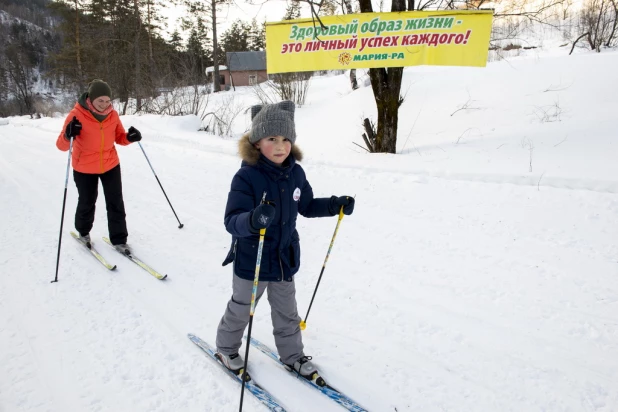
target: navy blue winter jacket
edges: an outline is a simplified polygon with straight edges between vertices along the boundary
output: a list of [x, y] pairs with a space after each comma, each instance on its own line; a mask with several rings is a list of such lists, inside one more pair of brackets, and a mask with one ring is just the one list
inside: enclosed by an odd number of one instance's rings
[[228, 232], [232, 234], [232, 245], [223, 265], [234, 262], [234, 273], [242, 279], [254, 280], [259, 237], [259, 233], [252, 232], [250, 221], [252, 210], [260, 204], [264, 192], [266, 192], [266, 200], [275, 203], [276, 213], [273, 222], [266, 230], [260, 269], [259, 281], [291, 281], [294, 274], [298, 272], [301, 260], [299, 236], [295, 226], [298, 213], [306, 217], [318, 217], [333, 216], [330, 206], [331, 198], [314, 198], [312, 189], [301, 166], [295, 160], [302, 158], [302, 154], [294, 145], [290, 155], [281, 167], [268, 160], [244, 138], [246, 142], [240, 141], [242, 165], [232, 181], [225, 212], [224, 223]]

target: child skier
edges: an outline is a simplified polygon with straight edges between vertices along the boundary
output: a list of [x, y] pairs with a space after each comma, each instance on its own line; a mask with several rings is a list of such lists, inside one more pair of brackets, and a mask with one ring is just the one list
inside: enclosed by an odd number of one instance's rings
[[[300, 246], [296, 223], [298, 213], [306, 217], [323, 217], [337, 215], [342, 207], [345, 215], [353, 214], [354, 198], [348, 196], [324, 198], [314, 198], [312, 188], [306, 178], [304, 170], [297, 162], [302, 159], [302, 153], [295, 144], [294, 103], [290, 101], [283, 101], [277, 104], [252, 106], [251, 110], [252, 128], [239, 142], [239, 152], [243, 162], [232, 181], [225, 212], [224, 223], [228, 232], [232, 234], [232, 245], [223, 266], [233, 262], [233, 293], [218, 327], [216, 340], [217, 356], [227, 368], [240, 375], [245, 362], [238, 353], [244, 331], [249, 321], [251, 297], [255, 272], [260, 229], [266, 228], [256, 301], [257, 302], [267, 288], [276, 347], [282, 362], [304, 377], [311, 380], [317, 377], [317, 370], [311, 361], [311, 357], [304, 354], [295, 293], [294, 275], [298, 272], [300, 264]], [[266, 192], [266, 202], [260, 202]]]

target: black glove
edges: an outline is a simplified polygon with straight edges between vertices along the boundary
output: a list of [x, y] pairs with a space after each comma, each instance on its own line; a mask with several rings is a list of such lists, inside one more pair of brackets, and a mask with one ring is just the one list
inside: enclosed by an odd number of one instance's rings
[[332, 215], [338, 215], [341, 208], [343, 205], [343, 211], [345, 215], [351, 215], [354, 209], [355, 199], [349, 196], [343, 196], [339, 197], [333, 196], [330, 199], [329, 210]]
[[82, 125], [76, 117], [74, 116], [72, 120], [67, 124], [65, 131], [65, 136], [64, 134], [65, 139], [70, 140], [72, 136], [74, 138], [75, 138], [80, 135], [82, 127]]
[[271, 204], [263, 203], [256, 207], [252, 212], [250, 218], [250, 223], [252, 231], [257, 232], [261, 229], [266, 228], [270, 226], [275, 216], [275, 209]]
[[142, 137], [140, 132], [135, 127], [131, 126], [128, 131], [127, 138], [128, 141], [134, 143], [132, 142], [137, 142], [141, 140]]

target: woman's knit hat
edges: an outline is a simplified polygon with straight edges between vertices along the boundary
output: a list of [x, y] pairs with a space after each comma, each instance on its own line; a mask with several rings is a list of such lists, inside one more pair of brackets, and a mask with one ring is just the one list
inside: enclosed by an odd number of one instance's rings
[[291, 101], [283, 101], [277, 104], [261, 105], [256, 105], [251, 107], [251, 112], [252, 126], [250, 132], [250, 143], [256, 143], [263, 138], [273, 136], [282, 136], [288, 139], [294, 145], [296, 138], [294, 118], [295, 104]]
[[98, 79], [94, 79], [89, 85], [88, 92], [88, 96], [90, 99], [90, 101], [93, 101], [99, 97], [104, 96], [112, 97], [112, 92], [110, 87], [105, 81]]

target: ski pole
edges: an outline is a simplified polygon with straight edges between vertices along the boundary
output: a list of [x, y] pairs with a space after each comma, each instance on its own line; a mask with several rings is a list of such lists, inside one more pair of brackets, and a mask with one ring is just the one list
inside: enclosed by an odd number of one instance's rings
[[[242, 376], [242, 382], [240, 402], [240, 406], [239, 411], [242, 412], [245, 383], [247, 378], [247, 372], [249, 352], [253, 319], [255, 308], [255, 302], [257, 293], [262, 253], [266, 229], [262, 228], [259, 233], [260, 233], [256, 264], [253, 286], [251, 300], [250, 315], [246, 345], [245, 358]], [[266, 192], [263, 193], [261, 204], [265, 203]]]
[[179, 224], [178, 229], [183, 228], [184, 225], [181, 223], [169, 199], [161, 183], [152, 166], [150, 161], [143, 148], [140, 142], [138, 142], [138, 144], [142, 151], [154, 175], [157, 181], [163, 192], [165, 197], [173, 212]]
[[316, 294], [323, 274], [331, 251], [338, 231], [339, 227], [344, 215], [343, 210], [343, 206], [341, 206], [337, 223], [336, 227], [329, 246], [319, 277], [311, 299], [307, 313], [304, 320], [301, 320], [300, 325], [301, 330], [305, 330], [306, 326], [306, 322]]
[[71, 161], [72, 150], [74, 137], [72, 135], [70, 138], [70, 143], [68, 157], [66, 172], [64, 191], [61, 217], [59, 237], [58, 245], [57, 260], [55, 278], [51, 283], [59, 282], [58, 281], [59, 262], [60, 258], [61, 244], [63, 225], [64, 217], [66, 202], [69, 173]]

